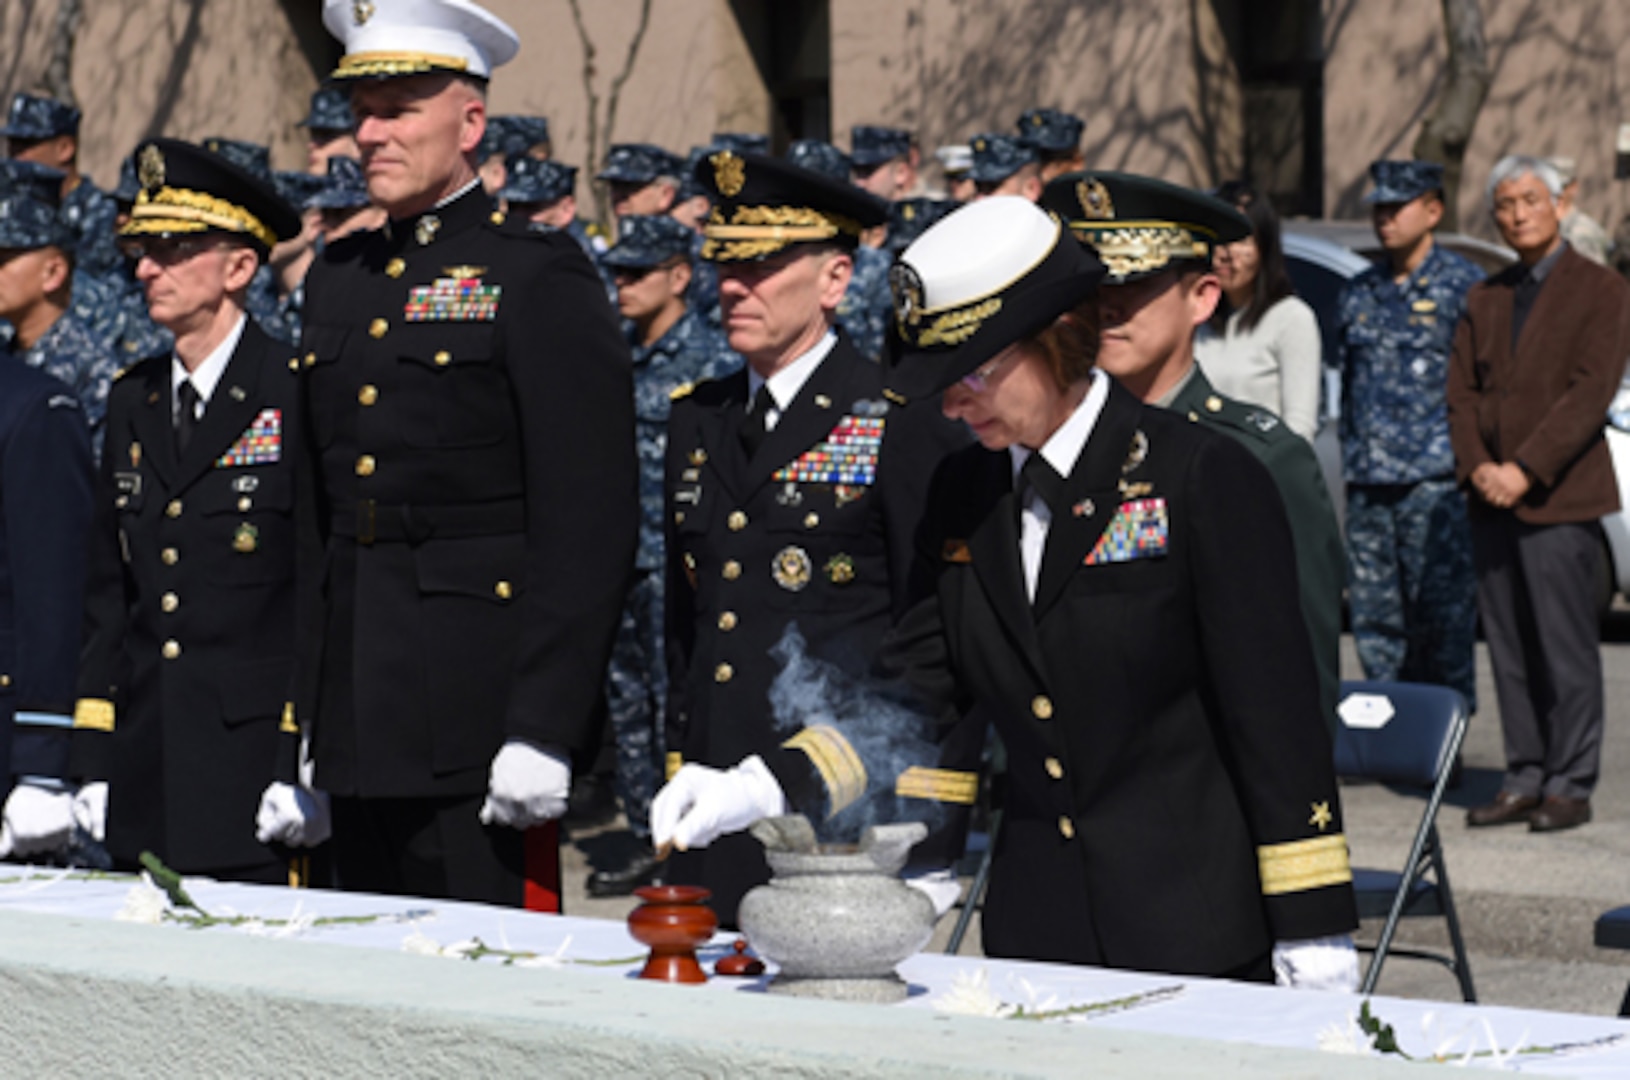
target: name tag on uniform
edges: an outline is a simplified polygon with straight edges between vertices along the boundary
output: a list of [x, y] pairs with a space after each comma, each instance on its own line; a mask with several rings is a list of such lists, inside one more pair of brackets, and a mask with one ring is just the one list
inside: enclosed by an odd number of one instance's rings
[[262, 409], [251, 424], [216, 462], [216, 467], [229, 467], [273, 463], [279, 461], [281, 456], [281, 410], [274, 408]]
[[1114, 517], [1084, 561], [1084, 565], [1090, 566], [1163, 556], [1167, 549], [1169, 527], [1166, 500], [1161, 497], [1126, 501], [1118, 507]]

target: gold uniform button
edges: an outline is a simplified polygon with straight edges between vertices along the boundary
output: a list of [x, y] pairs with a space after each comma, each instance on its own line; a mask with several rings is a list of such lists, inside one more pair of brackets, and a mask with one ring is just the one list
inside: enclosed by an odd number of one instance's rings
[[1044, 695], [1038, 695], [1032, 699], [1031, 707], [1033, 714], [1037, 719], [1048, 720], [1052, 718], [1054, 709], [1050, 698]]
[[737, 560], [728, 560], [723, 565], [721, 573], [725, 580], [733, 581], [739, 578], [742, 570], [741, 565]]
[[168, 660], [173, 660], [178, 658], [181, 652], [181, 648], [178, 642], [173, 639], [167, 641], [163, 644], [161, 652], [164, 658]]
[[161, 599], [161, 608], [164, 613], [173, 613], [179, 608], [179, 597], [173, 592], [165, 592]]
[[490, 220], [493, 225], [503, 225], [506, 219], [506, 215], [501, 211], [493, 211], [490, 215]]
[[674, 515], [674, 520], [676, 524], [683, 524], [686, 519], [686, 515], [684, 511], [675, 511]]
[[1044, 760], [1044, 767], [1048, 775], [1054, 780], [1059, 780], [1063, 778], [1064, 774], [1064, 770], [1062, 764], [1057, 758], [1049, 756]]
[[1223, 404], [1222, 399], [1215, 395], [1210, 395], [1205, 401], [1204, 406], [1207, 411], [1214, 413], [1221, 411]]
[[434, 354], [433, 360], [436, 365], [445, 367], [450, 364], [452, 360], [452, 356], [450, 352], [446, 350], [440, 350]]
[[358, 390], [358, 401], [363, 406], [371, 406], [375, 404], [378, 399], [379, 393], [378, 388], [372, 384], [365, 384]]
[[163, 548], [160, 556], [162, 562], [166, 565], [173, 566], [177, 564], [179, 560], [179, 553], [177, 549], [173, 547]]
[[356, 474], [360, 477], [369, 477], [375, 473], [377, 464], [375, 458], [370, 455], [363, 455], [357, 459], [355, 467]]
[[388, 331], [389, 324], [385, 318], [374, 318], [367, 329], [370, 336], [376, 339], [382, 338]]
[[249, 496], [245, 495], [240, 497], [237, 503], [237, 509], [241, 512], [248, 512], [253, 505], [252, 500]]
[[734, 510], [727, 516], [727, 526], [730, 530], [739, 532], [746, 527], [748, 520], [746, 514], [742, 511], [738, 510]]
[[729, 611], [725, 611], [718, 617], [718, 628], [722, 631], [728, 632], [734, 629], [738, 623], [738, 616], [733, 612]]
[[12, 682], [11, 676], [8, 674], [0, 674], [0, 687], [9, 687]]
[[388, 276], [394, 279], [400, 277], [405, 270], [405, 260], [399, 257], [390, 259], [385, 267], [385, 271]]
[[494, 587], [494, 592], [499, 599], [507, 601], [513, 597], [513, 589], [511, 583], [504, 580], [499, 580]]
[[298, 371], [301, 366], [300, 358], [296, 357], [289, 360], [289, 367], [291, 371]]
[[177, 499], [173, 499], [166, 505], [165, 512], [166, 516], [170, 518], [175, 519], [180, 517], [183, 509], [181, 500]]
[[1059, 830], [1061, 834], [1066, 840], [1073, 839], [1075, 832], [1075, 827], [1069, 817], [1065, 816], [1060, 816], [1058, 824]]
[[734, 672], [732, 666], [726, 662], [721, 662], [716, 666], [715, 673], [715, 680], [719, 683], [728, 683], [733, 677]]
[[315, 365], [317, 359], [315, 353], [311, 352], [306, 355], [304, 359], [304, 363], [307, 368]]
[[805, 517], [803, 523], [805, 527], [813, 529], [819, 525], [820, 518], [818, 513], [811, 511]]

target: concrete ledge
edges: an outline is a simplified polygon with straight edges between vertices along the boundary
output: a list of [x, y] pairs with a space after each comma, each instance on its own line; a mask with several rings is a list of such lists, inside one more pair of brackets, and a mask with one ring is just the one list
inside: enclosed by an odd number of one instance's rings
[[393, 1077], [540, 1076], [601, 1080], [608, 1076], [947, 1077], [1358, 1077], [1404, 1075], [1403, 1063], [1117, 1031], [1089, 1024], [1066, 1026], [945, 1017], [921, 1010], [790, 1000], [754, 993], [722, 994], [573, 970], [519, 969], [356, 948], [10, 911], [0, 916], [0, 1058], [37, 1076]]

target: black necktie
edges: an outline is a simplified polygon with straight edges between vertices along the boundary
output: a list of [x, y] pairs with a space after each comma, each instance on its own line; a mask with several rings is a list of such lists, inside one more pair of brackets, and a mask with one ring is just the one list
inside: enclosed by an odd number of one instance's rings
[[775, 405], [766, 383], [760, 385], [751, 402], [741, 430], [741, 441], [749, 459], [754, 456], [767, 435], [766, 421], [769, 413]]
[[193, 433], [198, 425], [197, 407], [200, 399], [197, 389], [189, 380], [183, 380], [180, 384], [177, 392], [179, 407], [175, 422], [175, 437], [178, 454], [184, 452]]
[[1040, 452], [1032, 452], [1021, 467], [1021, 475], [1030, 486], [1055, 515], [1064, 497], [1065, 479], [1046, 460]]

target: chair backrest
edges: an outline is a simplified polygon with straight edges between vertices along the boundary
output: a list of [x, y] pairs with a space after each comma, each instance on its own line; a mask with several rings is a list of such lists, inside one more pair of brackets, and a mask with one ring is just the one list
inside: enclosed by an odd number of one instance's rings
[[1433, 788], [1446, 774], [1459, 751], [1468, 725], [1469, 709], [1461, 693], [1443, 686], [1398, 682], [1342, 681], [1335, 744], [1335, 765], [1338, 776]]

